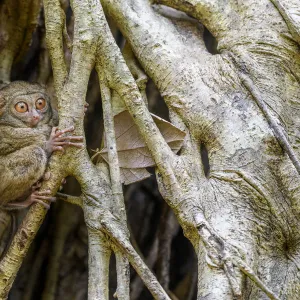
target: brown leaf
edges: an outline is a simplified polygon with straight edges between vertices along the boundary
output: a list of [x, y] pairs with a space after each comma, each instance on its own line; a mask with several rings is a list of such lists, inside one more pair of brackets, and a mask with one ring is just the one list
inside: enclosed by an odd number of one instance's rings
[[144, 168], [130, 168], [132, 169], [124, 168], [120, 168], [121, 182], [126, 184], [127, 185], [136, 182], [141, 181], [151, 176], [151, 174]]
[[[156, 165], [150, 153], [150, 152], [140, 134], [137, 127], [133, 121], [131, 116], [127, 110], [117, 114], [114, 118], [116, 139], [119, 162], [119, 165], [121, 169], [122, 182], [127, 184], [143, 180], [151, 175], [144, 168]], [[185, 136], [185, 133], [170, 123], [152, 114], [153, 119], [165, 139], [173, 151], [176, 153], [180, 150]], [[100, 150], [99, 154], [108, 162], [108, 156], [106, 142], [104, 142], [104, 148]]]

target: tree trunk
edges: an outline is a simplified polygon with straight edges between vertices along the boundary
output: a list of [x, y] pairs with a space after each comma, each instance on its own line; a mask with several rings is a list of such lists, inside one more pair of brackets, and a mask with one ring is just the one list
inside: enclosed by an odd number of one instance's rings
[[[63, 196], [70, 202], [79, 203], [83, 210], [64, 203], [57, 203], [46, 219], [24, 262], [10, 294], [10, 299], [110, 299], [114, 293], [118, 299], [151, 299], [150, 293], [142, 288], [142, 280], [156, 299], [203, 299], [207, 300], [260, 299], [282, 299], [295, 300], [300, 298], [300, 189], [300, 48], [300, 7], [297, 0], [210, 0], [154, 0], [100, 0], [71, 1], [71, 9], [67, 1], [45, 0], [45, 20], [37, 8], [37, 1], [31, 1], [25, 11], [23, 1], [2, 1], [0, 21], [0, 79], [5, 83], [14, 79], [32, 80], [45, 83], [56, 92], [61, 126], [74, 124], [80, 133], [84, 116], [79, 109], [86, 99], [91, 105], [84, 122], [88, 149], [100, 148], [104, 127], [109, 166], [102, 161], [93, 166], [86, 152], [69, 151], [63, 158], [55, 156], [49, 162], [55, 176], [49, 184], [55, 194], [62, 176], [73, 176], [78, 180], [69, 179], [62, 193], [76, 195], [81, 198]], [[155, 162], [155, 175], [145, 181], [125, 187], [123, 198], [113, 120], [117, 108], [128, 109]], [[7, 254], [0, 264], [0, 286], [6, 280], [12, 282], [45, 214], [37, 204], [27, 214]], [[173, 153], [149, 114], [149, 110], [166, 118], [187, 134], [179, 154]], [[18, 248], [22, 229], [29, 233], [20, 252]], [[130, 297], [128, 261], [143, 280], [132, 271]], [[18, 15], [9, 12], [21, 11], [17, 34], [13, 36]], [[155, 271], [160, 286], [140, 257]], [[53, 78], [50, 70], [48, 54], [45, 49], [45, 39], [52, 62]], [[112, 251], [116, 257], [116, 266], [109, 261]], [[33, 31], [33, 42], [28, 50], [28, 38]], [[126, 227], [124, 199], [127, 213], [128, 231]], [[127, 41], [122, 55], [116, 43], [122, 48]], [[104, 125], [100, 125], [102, 106]], [[8, 222], [6, 215], [2, 224], [5, 228]], [[89, 259], [87, 252], [87, 239], [89, 239]], [[90, 74], [94, 67], [98, 74]], [[15, 265], [10, 270], [8, 261]], [[110, 31], [103, 14], [109, 21]]]

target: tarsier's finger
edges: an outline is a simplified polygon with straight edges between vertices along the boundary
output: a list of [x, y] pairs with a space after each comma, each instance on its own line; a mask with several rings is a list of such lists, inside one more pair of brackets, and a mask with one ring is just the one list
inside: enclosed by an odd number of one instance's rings
[[73, 143], [69, 141], [65, 141], [67, 142], [54, 142], [54, 146], [75, 146], [73, 147], [83, 148], [84, 146], [84, 144], [82, 143]]
[[64, 134], [64, 133], [73, 132], [74, 130], [74, 126], [72, 126], [66, 129], [56, 131], [55, 136], [56, 137], [58, 137]]
[[59, 137], [55, 138], [55, 141], [60, 142], [60, 141], [71, 140], [75, 140], [82, 141], [83, 139], [83, 137], [81, 136], [68, 136], [64, 137]]
[[83, 139], [83, 136], [68, 136], [68, 139], [72, 141], [83, 141], [84, 137]]
[[41, 200], [35, 199], [34, 198], [33, 202], [38, 203], [39, 203], [45, 207], [47, 209], [51, 208], [50, 207], [50, 205]]
[[39, 195], [41, 196], [36, 196], [34, 197], [34, 201], [39, 200], [43, 201], [44, 200], [51, 201], [49, 202], [54, 202], [56, 201], [56, 197], [49, 196], [45, 196]]
[[53, 146], [53, 151], [60, 151], [64, 153], [64, 148], [60, 146]]

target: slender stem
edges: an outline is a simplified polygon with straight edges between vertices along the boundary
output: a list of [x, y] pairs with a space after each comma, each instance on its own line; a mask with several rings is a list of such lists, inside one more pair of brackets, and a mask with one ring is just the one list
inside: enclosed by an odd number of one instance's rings
[[[120, 172], [117, 149], [114, 125], [114, 121], [111, 100], [111, 94], [106, 82], [102, 77], [100, 72], [100, 68], [96, 67], [99, 74], [100, 87], [103, 106], [103, 113], [105, 133], [106, 142], [108, 150], [108, 157], [110, 173], [111, 184], [113, 195], [113, 201], [117, 202], [113, 206], [113, 214], [119, 217], [121, 222], [122, 222], [126, 228], [126, 214], [122, 186], [120, 178]], [[120, 251], [116, 251], [115, 256], [116, 254], [117, 275], [118, 279], [117, 295], [119, 300], [130, 300], [129, 289], [130, 278], [129, 267], [129, 262]]]
[[88, 231], [89, 245], [89, 264], [88, 289], [88, 298], [92, 300], [109, 300], [109, 290], [108, 286], [109, 280], [109, 264], [111, 253], [111, 249], [106, 237], [100, 232], [89, 229]]

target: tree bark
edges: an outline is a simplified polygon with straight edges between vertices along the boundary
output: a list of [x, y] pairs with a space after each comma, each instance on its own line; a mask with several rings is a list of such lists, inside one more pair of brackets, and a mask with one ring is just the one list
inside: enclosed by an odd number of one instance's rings
[[[147, 0], [100, 0], [71, 1], [75, 32], [67, 26], [70, 19], [68, 4], [54, 0], [44, 0], [46, 35], [47, 46], [52, 64], [54, 86], [56, 91], [61, 127], [75, 126], [77, 135], [83, 134], [83, 107], [92, 70], [96, 69], [100, 81], [90, 80], [92, 86], [100, 84], [104, 124], [109, 164], [103, 162], [93, 164], [86, 150], [70, 149], [63, 155], [53, 155], [48, 168], [52, 174], [51, 179], [43, 184], [42, 188], [49, 189], [55, 194], [63, 177], [74, 176], [80, 184], [82, 194], [78, 197], [61, 194], [61, 198], [82, 208], [89, 241], [89, 266], [88, 299], [109, 299], [109, 265], [111, 253], [116, 254], [117, 291], [114, 295], [119, 299], [129, 299], [129, 263], [133, 266], [155, 299], [176, 299], [172, 282], [172, 244], [178, 235], [178, 226], [172, 212], [195, 251], [198, 263], [197, 299], [213, 300], [218, 299], [298, 299], [300, 294], [299, 228], [300, 146], [300, 91], [299, 20], [300, 10], [296, 0], [248, 0], [244, 1], [196, 0], [156, 0], [151, 3]], [[113, 98], [129, 111], [156, 164], [155, 171], [159, 191], [169, 208], [164, 207], [158, 233], [152, 223], [142, 228], [154, 237], [146, 248], [151, 249], [148, 259], [149, 265], [157, 267], [157, 275], [163, 289], [130, 242], [119, 170], [115, 131], [113, 127]], [[27, 214], [0, 266], [0, 297], [6, 298], [22, 262], [46, 214], [41, 205], [34, 205]], [[172, 123], [187, 133], [180, 154], [173, 153], [152, 119], [147, 106], [146, 83], [148, 78], [153, 81], [167, 106]], [[22, 55], [16, 49], [22, 44], [25, 49], [37, 18], [37, 1], [31, 1], [34, 9], [19, 22], [21, 30], [10, 42], [0, 40], [0, 81], [9, 82], [13, 62]], [[107, 23], [104, 13], [117, 26], [127, 41], [122, 55]], [[43, 299], [52, 299], [59, 274], [54, 268], [53, 274], [47, 283]], [[203, 33], [208, 30], [217, 42], [217, 51], [211, 54]], [[15, 24], [0, 22], [0, 33], [11, 35]], [[135, 279], [132, 286], [134, 298], [140, 295], [139, 281]], [[193, 269], [186, 286], [187, 291], [192, 288]], [[62, 257], [63, 243], [56, 250], [56, 257]], [[9, 4], [4, 1], [1, 12], [4, 16]], [[137, 212], [129, 229], [138, 222]], [[46, 253], [42, 250], [38, 266]], [[142, 215], [141, 224], [146, 225], [146, 218]], [[70, 66], [67, 61], [67, 55], [71, 56]], [[135, 186], [140, 192], [143, 184]], [[67, 239], [67, 234], [62, 232], [63, 240]], [[21, 10], [22, 4], [13, 4]]]

